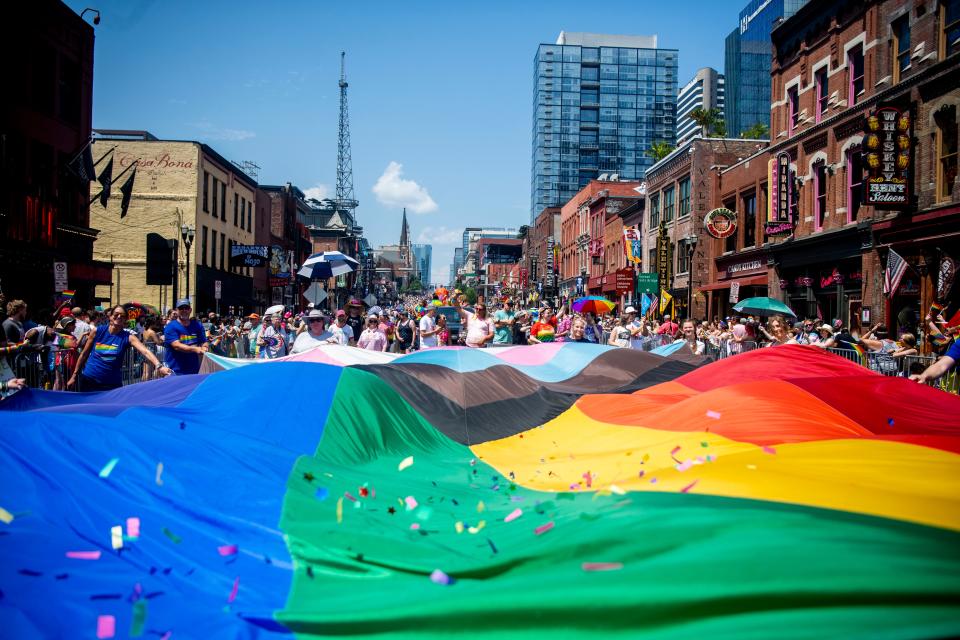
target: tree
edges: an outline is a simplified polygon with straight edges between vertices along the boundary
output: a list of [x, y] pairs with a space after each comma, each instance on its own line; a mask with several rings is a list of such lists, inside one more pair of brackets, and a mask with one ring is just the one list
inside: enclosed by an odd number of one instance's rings
[[664, 141], [657, 141], [659, 142], [654, 142], [646, 152], [649, 157], [653, 158], [654, 162], [658, 162], [670, 154], [674, 150], [674, 146]]
[[768, 125], [762, 122], [758, 122], [741, 132], [741, 137], [748, 139], [769, 139], [769, 129]]
[[708, 137], [709, 130], [714, 125], [718, 111], [714, 109], [706, 110], [701, 107], [697, 107], [689, 113], [688, 117], [700, 127], [701, 137]]
[[722, 119], [718, 119], [714, 121], [712, 132], [714, 137], [725, 138], [727, 137], [727, 129], [725, 121]]
[[470, 305], [475, 304], [477, 300], [477, 292], [473, 287], [469, 287], [463, 290], [463, 294]]
[[404, 291], [411, 293], [420, 293], [423, 289], [423, 284], [419, 279], [414, 277], [409, 282], [405, 288]]

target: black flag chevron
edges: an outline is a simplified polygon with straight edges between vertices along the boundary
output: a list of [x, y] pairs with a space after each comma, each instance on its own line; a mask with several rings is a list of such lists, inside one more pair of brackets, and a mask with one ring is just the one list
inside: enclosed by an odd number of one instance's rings
[[120, 218], [124, 218], [127, 212], [131, 198], [136, 172], [136, 165], [135, 165], [130, 175], [120, 187], [120, 191], [122, 195], [121, 206], [121, 211]]

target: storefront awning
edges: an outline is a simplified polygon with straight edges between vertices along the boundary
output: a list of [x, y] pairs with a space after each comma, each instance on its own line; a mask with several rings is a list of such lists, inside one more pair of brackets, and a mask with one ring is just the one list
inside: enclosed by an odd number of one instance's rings
[[705, 291], [724, 290], [729, 289], [732, 283], [739, 283], [740, 287], [751, 286], [766, 286], [768, 283], [768, 278], [765, 274], [751, 277], [736, 279], [706, 285], [699, 287], [700, 291]]

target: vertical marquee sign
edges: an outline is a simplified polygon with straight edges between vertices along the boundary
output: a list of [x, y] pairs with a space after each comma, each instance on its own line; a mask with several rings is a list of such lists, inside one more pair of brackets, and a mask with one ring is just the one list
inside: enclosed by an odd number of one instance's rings
[[767, 236], [789, 235], [793, 230], [793, 224], [790, 217], [790, 210], [792, 202], [792, 196], [790, 164], [790, 155], [786, 152], [781, 152], [774, 158], [770, 160], [770, 174], [768, 194], [768, 217], [765, 227], [765, 232]]
[[864, 204], [875, 205], [885, 208], [894, 208], [910, 205], [909, 175], [912, 163], [911, 116], [909, 112], [892, 106], [880, 106], [866, 117], [863, 146], [864, 162], [867, 172], [864, 182]]
[[656, 242], [657, 268], [661, 285], [666, 289], [672, 288], [673, 274], [673, 246], [668, 236], [665, 224], [661, 222]]

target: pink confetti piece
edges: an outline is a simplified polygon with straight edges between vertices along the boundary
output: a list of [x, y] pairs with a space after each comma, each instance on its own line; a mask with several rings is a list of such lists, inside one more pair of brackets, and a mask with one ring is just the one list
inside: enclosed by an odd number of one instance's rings
[[96, 633], [98, 639], [106, 639], [115, 637], [116, 625], [116, 618], [112, 615], [99, 615], [97, 619], [97, 626]]
[[658, 479], [654, 477], [655, 478], [651, 478], [650, 483], [653, 484], [657, 483], [658, 481]]
[[513, 521], [520, 517], [523, 513], [522, 509], [518, 508], [509, 514], [504, 518], [504, 522], [508, 523]]
[[444, 572], [438, 569], [432, 572], [430, 576], [430, 580], [436, 584], [447, 586], [453, 584], [454, 580], [448, 575]]
[[412, 496], [408, 496], [404, 499], [407, 510], [411, 510], [415, 509], [418, 505], [417, 500]]
[[774, 455], [776, 454], [776, 450], [774, 447], [768, 446], [762, 446], [762, 451], [767, 454]]
[[639, 470], [638, 478], [643, 478], [645, 474], [645, 472], [646, 471], [642, 470], [640, 472]]
[[611, 571], [623, 569], [623, 564], [616, 562], [585, 562], [581, 564], [584, 571], [592, 572]]
[[574, 483], [569, 486], [569, 488], [570, 490], [575, 491], [580, 489], [580, 488], [579, 484], [575, 483]]
[[345, 492], [344, 495], [347, 499], [353, 502], [357, 502], [357, 499], [348, 492]]
[[681, 493], [687, 493], [697, 484], [699, 480], [695, 480], [689, 484], [681, 489]]
[[66, 557], [68, 558], [82, 560], [99, 560], [102, 554], [102, 552], [98, 550], [94, 551], [66, 551]]
[[708, 410], [706, 413], [706, 417], [714, 419], [720, 419], [721, 417], [721, 413], [716, 411]]
[[222, 545], [218, 547], [218, 554], [225, 557], [235, 555], [238, 553], [238, 544], [229, 544], [227, 545]]
[[554, 522], [550, 521], [540, 526], [535, 529], [535, 535], [540, 535], [554, 528]]
[[681, 472], [683, 472], [691, 468], [695, 463], [691, 460], [686, 460], [676, 466], [676, 469]]
[[420, 528], [420, 524], [418, 523], [412, 523], [409, 528], [411, 529], [409, 530], [419, 530]]
[[140, 534], [140, 519], [137, 517], [131, 517], [127, 519], [126, 523], [127, 531], [127, 536], [131, 538], [139, 538]]
[[672, 456], [674, 455], [681, 450], [682, 447], [678, 445], [673, 449], [671, 450], [670, 455]]
[[240, 576], [236, 577], [230, 594], [227, 599], [228, 604], [234, 602], [237, 596], [240, 582]]
[[592, 488], [592, 473], [588, 471], [581, 476], [586, 480], [586, 484], [588, 488]]

